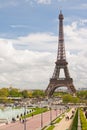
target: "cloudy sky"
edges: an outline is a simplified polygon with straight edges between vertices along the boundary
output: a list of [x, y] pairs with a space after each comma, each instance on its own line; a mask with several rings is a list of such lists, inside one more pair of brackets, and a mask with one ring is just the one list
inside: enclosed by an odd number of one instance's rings
[[24, 89], [24, 88], [29, 89], [46, 89], [46, 88], [53, 73], [56, 59], [57, 55], [58, 37], [58, 19], [59, 11], [61, 8], [64, 16], [64, 34], [66, 53], [67, 60], [69, 64], [68, 65], [70, 76], [73, 78], [76, 89], [78, 88], [87, 87], [87, 0], [0, 0], [0, 88], [5, 87], [7, 87], [11, 85], [14, 87]]

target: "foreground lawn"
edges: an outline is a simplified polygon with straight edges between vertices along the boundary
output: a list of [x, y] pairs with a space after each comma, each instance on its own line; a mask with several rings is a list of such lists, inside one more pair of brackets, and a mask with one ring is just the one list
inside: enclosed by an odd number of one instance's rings
[[46, 108], [33, 108], [31, 112], [31, 113], [28, 114], [24, 116], [21, 117], [23, 118], [27, 118], [32, 116], [33, 113], [33, 116], [47, 111], [49, 110]]
[[50, 125], [52, 126], [48, 126], [50, 127], [45, 130], [53, 130], [55, 126], [54, 125]]

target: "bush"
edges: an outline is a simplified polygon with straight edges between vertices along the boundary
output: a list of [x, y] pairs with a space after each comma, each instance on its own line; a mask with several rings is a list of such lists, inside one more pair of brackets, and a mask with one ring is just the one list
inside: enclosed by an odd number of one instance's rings
[[77, 110], [74, 118], [71, 130], [77, 130], [78, 120], [78, 110]]
[[87, 121], [82, 110], [80, 110], [80, 114], [81, 124], [82, 130], [87, 130]]

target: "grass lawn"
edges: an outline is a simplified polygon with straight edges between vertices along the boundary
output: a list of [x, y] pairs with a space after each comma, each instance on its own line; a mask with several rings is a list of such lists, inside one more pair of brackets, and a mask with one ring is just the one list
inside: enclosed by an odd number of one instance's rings
[[48, 126], [50, 127], [45, 130], [54, 130], [52, 129], [56, 126], [52, 125], [50, 126]]
[[32, 116], [33, 113], [33, 116], [44, 112], [48, 111], [48, 109], [46, 108], [33, 108], [31, 113], [28, 114], [22, 117], [23, 118], [27, 118]]

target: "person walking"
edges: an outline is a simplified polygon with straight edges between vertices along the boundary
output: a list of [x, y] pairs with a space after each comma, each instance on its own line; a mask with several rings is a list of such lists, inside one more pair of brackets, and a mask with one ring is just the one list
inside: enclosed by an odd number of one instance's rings
[[86, 109], [85, 116], [87, 120], [87, 111]]

